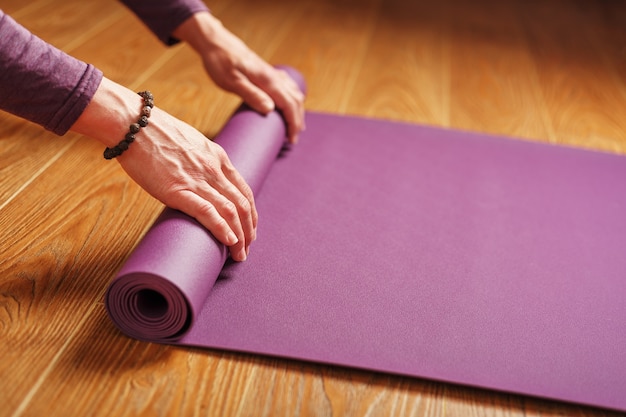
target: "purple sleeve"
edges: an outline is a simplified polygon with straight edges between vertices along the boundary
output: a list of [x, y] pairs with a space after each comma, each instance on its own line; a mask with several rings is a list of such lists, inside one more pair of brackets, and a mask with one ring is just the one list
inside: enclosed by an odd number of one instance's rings
[[92, 66], [70, 56], [35, 36], [0, 10], [0, 109], [34, 122], [59, 135], [65, 134], [79, 117], [93, 97], [102, 79], [102, 72]]
[[200, 0], [173, 0], [165, 1], [143, 0], [119, 0], [124, 4], [143, 21], [154, 34], [164, 43], [171, 46], [179, 41], [171, 36], [172, 32], [181, 24], [195, 13], [208, 10], [207, 6]]

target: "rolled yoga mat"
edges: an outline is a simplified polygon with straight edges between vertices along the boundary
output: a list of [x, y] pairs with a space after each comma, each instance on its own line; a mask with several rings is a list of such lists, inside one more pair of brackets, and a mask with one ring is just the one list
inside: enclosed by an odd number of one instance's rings
[[626, 411], [626, 157], [501, 137], [384, 121], [309, 112], [299, 145], [284, 150], [285, 127], [277, 112], [264, 117], [242, 107], [229, 121], [216, 138], [254, 190], [259, 216], [258, 236], [245, 263], [227, 262], [227, 250], [193, 219], [167, 208], [124, 265], [107, 292], [106, 305], [113, 322], [128, 336], [149, 341], [256, 353], [437, 380]]

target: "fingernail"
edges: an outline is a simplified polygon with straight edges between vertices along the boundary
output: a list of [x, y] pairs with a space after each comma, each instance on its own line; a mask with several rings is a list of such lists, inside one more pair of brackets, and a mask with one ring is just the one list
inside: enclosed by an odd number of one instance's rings
[[247, 254], [245, 249], [242, 249], [239, 254], [239, 261], [243, 262], [244, 261], [247, 259]]
[[231, 231], [227, 234], [227, 238], [228, 246], [231, 246], [237, 243], [238, 243], [239, 240], [235, 234], [235, 233]]
[[271, 100], [266, 101], [262, 102], [263, 112], [268, 113], [274, 110], [275, 108], [275, 103]]

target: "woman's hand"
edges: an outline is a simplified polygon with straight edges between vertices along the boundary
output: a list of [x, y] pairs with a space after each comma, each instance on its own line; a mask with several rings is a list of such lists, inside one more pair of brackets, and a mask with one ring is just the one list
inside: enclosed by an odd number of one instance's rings
[[304, 128], [304, 95], [287, 73], [271, 66], [251, 50], [238, 38], [225, 28], [218, 19], [206, 12], [200, 12], [191, 17], [175, 30], [173, 36], [190, 44], [201, 57], [207, 73], [219, 87], [239, 95], [250, 107], [263, 114], [268, 113], [276, 108], [280, 109], [286, 119], [288, 138], [291, 143], [297, 142], [298, 135]]
[[[198, 220], [221, 242], [229, 247], [232, 258], [238, 262], [246, 259], [250, 244], [256, 237], [257, 214], [251, 189], [233, 166], [225, 152], [219, 145], [211, 141], [194, 128], [154, 106], [147, 126], [141, 129], [135, 140], [117, 160], [132, 179], [153, 196], [168, 206], [182, 211]], [[135, 93], [109, 80], [104, 78], [92, 100], [71, 130], [100, 140], [105, 146], [113, 147], [124, 137], [130, 124], [137, 120], [143, 105], [142, 98]]]

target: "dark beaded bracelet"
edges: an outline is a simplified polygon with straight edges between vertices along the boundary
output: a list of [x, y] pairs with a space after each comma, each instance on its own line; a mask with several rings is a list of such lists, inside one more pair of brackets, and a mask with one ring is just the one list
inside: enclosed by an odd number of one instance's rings
[[135, 123], [132, 123], [129, 128], [129, 132], [125, 136], [125, 138], [112, 148], [107, 147], [104, 152], [104, 158], [108, 160], [115, 158], [119, 156], [128, 149], [129, 145], [134, 141], [136, 137], [135, 135], [139, 132], [142, 127], [146, 127], [148, 124], [148, 119], [154, 106], [154, 98], [150, 91], [144, 91], [137, 93], [143, 98], [144, 104], [139, 120]]

